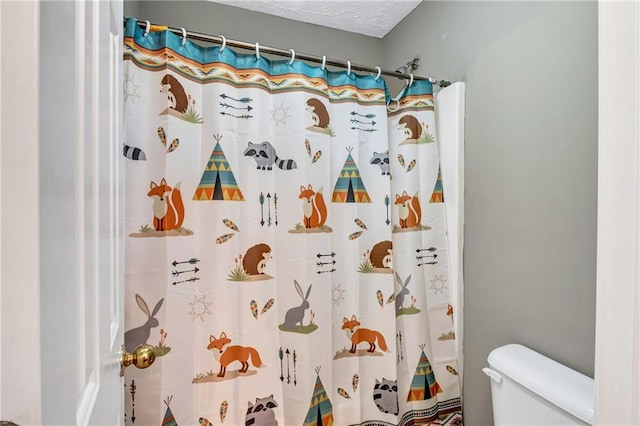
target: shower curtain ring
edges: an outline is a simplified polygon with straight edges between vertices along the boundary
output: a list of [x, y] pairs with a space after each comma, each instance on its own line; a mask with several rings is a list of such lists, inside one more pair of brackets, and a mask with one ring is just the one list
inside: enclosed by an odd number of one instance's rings
[[347, 61], [347, 76], [350, 76], [351, 70], [351, 62], [349, 61]]
[[323, 71], [325, 71], [326, 63], [326, 57], [327, 56], [323, 55], [323, 59], [321, 69]]
[[260, 59], [259, 44], [257, 41], [255, 44], [256, 58], [256, 60], [259, 60]]
[[289, 65], [292, 65], [295, 60], [295, 50], [293, 49], [289, 49], [291, 53], [291, 58], [289, 62]]
[[[398, 99], [391, 99], [391, 101], [390, 100], [388, 104], [387, 102], [387, 110], [390, 112], [397, 112], [400, 107], [400, 103]], [[397, 107], [394, 109], [390, 108], [391, 102], [396, 102], [397, 103]]]
[[381, 74], [381, 68], [377, 66], [375, 67], [377, 70], [377, 74], [375, 78], [376, 81], [380, 78]]
[[145, 23], [146, 21], [146, 26], [144, 34], [144, 37], [147, 37], [148, 33], [149, 35], [150, 29], [150, 21], [146, 20]]
[[182, 46], [185, 46], [187, 40], [187, 36], [186, 31], [184, 27], [181, 28], [183, 38], [182, 39]]
[[226, 47], [226, 40], [225, 36], [221, 35], [219, 36], [222, 40], [222, 44], [219, 50], [219, 52], [222, 52]]
[[410, 79], [408, 84], [408, 88], [409, 87], [413, 84], [414, 78], [413, 74], [410, 73], [409, 76], [410, 74]]

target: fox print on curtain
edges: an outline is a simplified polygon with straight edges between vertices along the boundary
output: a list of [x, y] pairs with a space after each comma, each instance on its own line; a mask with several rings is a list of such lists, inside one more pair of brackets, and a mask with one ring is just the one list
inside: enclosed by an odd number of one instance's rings
[[156, 348], [157, 362], [147, 370], [126, 370], [126, 420], [140, 424], [221, 425], [407, 425], [437, 421], [441, 424], [462, 424], [460, 389], [450, 289], [443, 192], [439, 164], [432, 87], [428, 81], [415, 81], [398, 101], [391, 101], [383, 78], [324, 69], [300, 62], [274, 61], [217, 47], [202, 47], [168, 31], [145, 33], [129, 18], [125, 38], [125, 106], [126, 138], [122, 154], [127, 157], [126, 210], [126, 349], [148, 342]]

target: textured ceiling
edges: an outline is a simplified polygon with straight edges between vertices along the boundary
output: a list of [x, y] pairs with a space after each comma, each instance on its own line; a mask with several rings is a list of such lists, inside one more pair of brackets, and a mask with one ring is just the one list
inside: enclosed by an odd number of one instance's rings
[[374, 0], [239, 0], [208, 0], [215, 2], [294, 20], [376, 37], [382, 38], [416, 7], [420, 4], [422, 0], [388, 0], [384, 1]]

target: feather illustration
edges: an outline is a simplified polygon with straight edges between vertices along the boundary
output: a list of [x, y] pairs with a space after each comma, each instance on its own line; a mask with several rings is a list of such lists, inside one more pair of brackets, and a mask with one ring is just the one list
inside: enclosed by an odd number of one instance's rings
[[349, 240], [353, 240], [361, 236], [364, 231], [358, 231], [353, 233], [348, 236]]
[[314, 155], [311, 162], [312, 162], [312, 164], [318, 161], [321, 157], [322, 153], [321, 151], [317, 151]]
[[458, 373], [452, 366], [448, 365], [447, 364], [446, 368], [448, 372], [454, 375], [458, 375]]
[[394, 301], [395, 299], [395, 294], [391, 294], [386, 303], [387, 304], [388, 304]]
[[223, 422], [226, 417], [227, 412], [228, 408], [228, 403], [225, 399], [221, 404], [220, 409], [220, 421]]
[[353, 391], [355, 392], [357, 390], [359, 382], [359, 376], [357, 373], [353, 375], [352, 382]]
[[384, 298], [383, 294], [381, 290], [377, 290], [376, 294], [379, 305], [382, 307], [384, 306]]
[[397, 157], [399, 162], [404, 169], [405, 166], [405, 161], [403, 156], [401, 155], [403, 154], [398, 154], [398, 156]]
[[338, 388], [337, 391], [339, 395], [347, 399], [351, 399], [350, 395], [342, 388]]
[[258, 319], [258, 309], [257, 304], [255, 300], [251, 300], [250, 305], [251, 312], [254, 317], [254, 318]]
[[406, 171], [407, 173], [411, 171], [415, 166], [416, 165], [416, 161], [415, 159], [411, 161], [408, 166]]
[[311, 150], [310, 143], [308, 139], [305, 139], [305, 145], [308, 156], [311, 157]]
[[173, 152], [178, 147], [180, 142], [177, 138], [173, 140], [170, 145], [167, 149], [167, 153]]
[[355, 218], [355, 223], [361, 228], [366, 230], [368, 229], [364, 222], [358, 218]]
[[229, 234], [225, 234], [220, 236], [217, 238], [216, 239], [216, 244], [222, 244], [226, 242], [234, 236], [236, 234], [230, 233]]
[[200, 417], [199, 420], [199, 424], [203, 426], [213, 426], [213, 423], [206, 418], [202, 417]]
[[261, 312], [261, 314], [263, 314], [267, 312], [273, 305], [275, 301], [274, 300], [272, 297], [264, 306]]
[[163, 127], [158, 127], [157, 130], [158, 137], [159, 137], [161, 142], [165, 147], [166, 145], [166, 135], [165, 131]]
[[234, 222], [233, 222], [229, 219], [223, 219], [223, 221], [224, 225], [233, 230], [237, 232], [240, 232], [238, 227], [236, 226]]

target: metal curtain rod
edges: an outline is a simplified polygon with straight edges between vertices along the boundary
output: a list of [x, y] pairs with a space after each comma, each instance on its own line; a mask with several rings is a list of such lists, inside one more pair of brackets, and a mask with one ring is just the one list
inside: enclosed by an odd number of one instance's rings
[[[215, 36], [191, 31], [183, 30], [183, 28], [170, 27], [163, 25], [148, 23], [150, 21], [145, 21], [137, 20], [137, 24], [146, 31], [148, 26], [165, 29], [181, 37], [185, 34], [187, 38], [202, 41], [221, 44], [224, 42], [226, 45], [248, 50], [252, 50], [284, 57], [292, 57], [292, 51], [261, 45], [256, 49], [256, 43], [250, 43], [237, 40], [227, 39], [220, 36]], [[427, 80], [434, 84], [440, 84], [440, 87], [445, 87], [451, 84], [447, 81], [439, 81], [430, 77], [424, 77], [403, 73], [381, 69], [376, 67], [365, 66], [348, 62], [304, 53], [295, 52], [295, 59], [298, 59], [348, 69], [372, 73], [377, 75], [379, 69], [381, 75], [389, 76], [417, 81], [418, 80]]]

